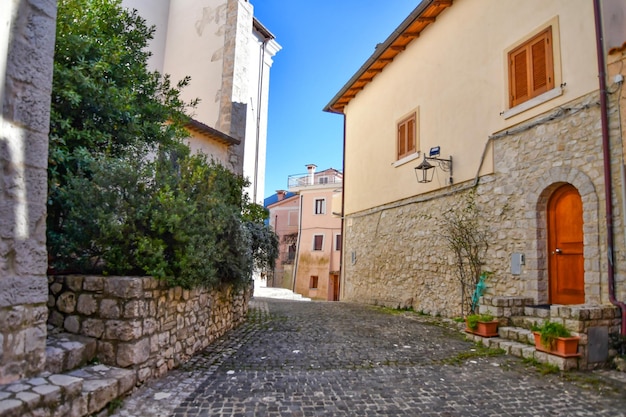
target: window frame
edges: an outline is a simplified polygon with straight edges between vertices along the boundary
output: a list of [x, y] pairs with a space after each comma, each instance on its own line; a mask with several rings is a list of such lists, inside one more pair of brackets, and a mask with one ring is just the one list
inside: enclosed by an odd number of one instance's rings
[[[323, 251], [324, 249], [324, 242], [325, 238], [324, 234], [314, 234], [313, 237], [312, 250], [315, 251]], [[316, 242], [317, 238], [320, 238], [321, 241], [320, 242], [319, 249], [317, 249]]]
[[[325, 215], [326, 213], [326, 198], [315, 198], [314, 201], [314, 214], [317, 215]], [[318, 202], [321, 202], [320, 209], [319, 213], [318, 211]]]
[[318, 289], [319, 287], [319, 276], [315, 275], [310, 275], [309, 285], [309, 289]]
[[[418, 111], [416, 110], [406, 116], [396, 123], [396, 162], [404, 159], [419, 152], [418, 127], [417, 128], [418, 116]], [[407, 132], [411, 134], [412, 138], [412, 145], [409, 136]], [[412, 121], [412, 129], [410, 124]]]
[[[553, 89], [555, 85], [554, 44], [553, 28], [551, 24], [518, 45], [507, 53], [509, 108], [518, 106]], [[544, 81], [537, 86], [538, 79]]]
[[335, 251], [341, 251], [342, 247], [342, 235], [340, 234], [335, 234]]

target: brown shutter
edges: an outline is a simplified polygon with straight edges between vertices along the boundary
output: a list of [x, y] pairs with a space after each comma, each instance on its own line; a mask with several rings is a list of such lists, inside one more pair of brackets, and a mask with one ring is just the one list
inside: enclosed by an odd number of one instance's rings
[[315, 235], [314, 238], [314, 250], [322, 250], [323, 240], [323, 236], [321, 235]]
[[509, 79], [510, 99], [509, 103], [510, 107], [516, 106], [553, 88], [554, 88], [554, 74], [552, 40], [552, 28], [550, 27], [544, 31], [509, 53]]
[[400, 159], [416, 151], [416, 139], [415, 141], [416, 133], [415, 135], [416, 117], [414, 113], [413, 115], [398, 124], [397, 145], [397, 159]]
[[410, 153], [415, 152], [415, 121], [414, 119], [410, 119], [407, 123], [407, 153]]
[[527, 69], [528, 65], [527, 50], [528, 49], [524, 48], [512, 54], [510, 63], [511, 103], [511, 107], [513, 107], [529, 98], [528, 93], [528, 74]]
[[405, 124], [400, 124], [398, 127], [398, 159], [402, 157], [406, 152], [406, 133]]
[[531, 47], [532, 60], [531, 67], [532, 81], [531, 79], [532, 91], [532, 96], [536, 96], [553, 88], [554, 84], [551, 41], [551, 29], [549, 28], [533, 40]]

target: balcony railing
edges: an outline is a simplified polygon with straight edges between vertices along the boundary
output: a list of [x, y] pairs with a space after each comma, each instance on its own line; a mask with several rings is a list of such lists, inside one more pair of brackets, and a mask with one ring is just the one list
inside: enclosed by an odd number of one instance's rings
[[290, 175], [288, 178], [288, 187], [289, 189], [302, 187], [315, 186], [330, 184], [342, 184], [342, 176], [335, 173], [330, 174], [318, 173], [313, 175], [306, 173], [308, 174], [300, 174]]

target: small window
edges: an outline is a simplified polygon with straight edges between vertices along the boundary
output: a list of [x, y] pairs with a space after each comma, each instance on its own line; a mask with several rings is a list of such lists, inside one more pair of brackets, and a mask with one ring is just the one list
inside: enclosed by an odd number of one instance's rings
[[329, 182], [329, 178], [327, 177], [320, 177], [319, 180], [319, 184], [328, 184]]
[[319, 282], [318, 276], [310, 276], [310, 283], [309, 288], [312, 289], [317, 289], [318, 287], [318, 280]]
[[288, 250], [288, 262], [291, 263], [294, 261], [296, 252], [296, 243], [289, 245]]
[[323, 244], [324, 236], [322, 235], [315, 235], [314, 237], [313, 246], [313, 250], [315, 251], [319, 251], [323, 250]]
[[335, 243], [335, 250], [337, 251], [341, 251], [342, 243], [342, 238], [341, 234], [338, 234], [334, 237], [336, 238]]
[[318, 214], [325, 214], [325, 199], [316, 199], [315, 202], [315, 209], [314, 213], [317, 215]]
[[553, 89], [555, 84], [554, 75], [552, 31], [552, 26], [548, 28], [508, 53], [509, 83], [509, 105], [511, 108]]
[[412, 115], [398, 123], [397, 140], [397, 159], [400, 159], [416, 152], [417, 148], [416, 139], [416, 115], [414, 112]]

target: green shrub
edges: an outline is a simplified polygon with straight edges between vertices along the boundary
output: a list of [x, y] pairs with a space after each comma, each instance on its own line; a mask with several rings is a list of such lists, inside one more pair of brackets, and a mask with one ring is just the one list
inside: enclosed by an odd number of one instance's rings
[[92, 158], [85, 170], [68, 176], [66, 186], [59, 190], [55, 197], [62, 208], [62, 223], [48, 238], [53, 272], [101, 273], [109, 275], [150, 275], [187, 288], [195, 286], [213, 286], [221, 282], [242, 283], [249, 281], [253, 268], [272, 267], [278, 245], [276, 236], [265, 224], [243, 220], [242, 211], [247, 204], [242, 191], [245, 181], [218, 164], [208, 163], [203, 156], [190, 154], [182, 149], [177, 153], [162, 154], [156, 161], [130, 158]]

